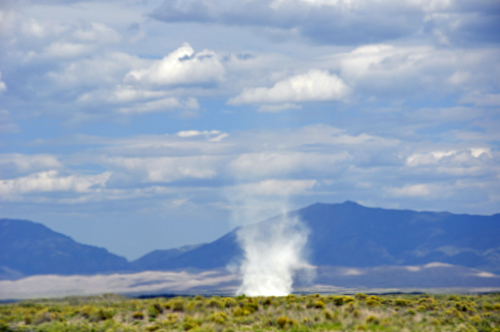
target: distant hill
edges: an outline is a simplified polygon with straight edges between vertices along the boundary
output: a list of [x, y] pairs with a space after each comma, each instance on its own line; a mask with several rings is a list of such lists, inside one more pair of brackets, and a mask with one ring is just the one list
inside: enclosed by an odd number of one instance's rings
[[362, 267], [372, 267], [382, 265], [423, 265], [433, 262], [440, 262], [482, 269], [496, 272], [500, 271], [500, 214], [485, 216], [463, 214], [459, 215], [445, 212], [419, 212], [408, 210], [395, 210], [365, 207], [349, 201], [342, 204], [315, 204], [296, 212], [311, 230], [309, 242], [312, 254], [311, 261], [314, 265], [328, 265]]
[[129, 263], [125, 258], [109, 253], [106, 249], [78, 243], [69, 237], [53, 231], [41, 224], [23, 220], [0, 219], [0, 276], [4, 278], [16, 278], [28, 275], [41, 274], [59, 274], [63, 275], [74, 274], [89, 274], [125, 270], [129, 268]]
[[[364, 207], [356, 203], [347, 201], [341, 204], [317, 204], [289, 213], [291, 217], [298, 216], [310, 230], [308, 243], [309, 263], [318, 266], [334, 266], [360, 268], [368, 268], [380, 266], [393, 266], [424, 265], [434, 262], [438, 262], [498, 273], [500, 272], [500, 213], [491, 216], [461, 215], [444, 212], [422, 212]], [[243, 254], [237, 240], [237, 228], [211, 243], [166, 250], [156, 250], [130, 263], [124, 258], [111, 254], [104, 249], [77, 243], [67, 236], [54, 232], [42, 225], [28, 221], [0, 219], [0, 279], [13, 279], [28, 275], [41, 274], [87, 274], [130, 271], [135, 272], [150, 270], [169, 270], [190, 268], [201, 269], [215, 269], [238, 263]], [[278, 216], [251, 226], [265, 228], [282, 217]]]
[[[496, 273], [500, 272], [500, 214], [489, 216], [468, 215], [464, 214], [459, 215], [445, 212], [422, 212], [365, 207], [356, 203], [348, 201], [341, 204], [326, 204], [318, 203], [290, 213], [290, 217], [297, 216], [311, 229], [308, 242], [311, 264], [319, 266], [373, 267], [383, 265], [423, 265], [433, 262], [440, 262], [480, 269]], [[156, 265], [156, 269], [172, 269], [189, 267], [208, 268], [223, 267], [240, 259], [242, 254], [236, 239], [236, 229], [216, 241], [200, 246], [169, 259], [163, 259], [161, 264]], [[278, 220], [280, 216], [258, 223], [258, 227], [263, 227]]]
[[156, 260], [153, 266], [150, 262], [149, 266], [155, 270], [166, 270], [184, 268], [213, 269], [227, 266], [232, 263], [238, 263], [242, 255], [242, 251], [238, 243], [236, 234], [237, 228], [213, 242], [194, 247], [190, 250], [185, 251], [171, 258], [172, 253], [168, 250], [158, 251], [148, 254], [131, 263], [131, 267], [136, 271], [141, 271], [144, 266], [140, 263], [154, 254]]
[[165, 250], [155, 250], [149, 253], [130, 263], [130, 269], [140, 271], [157, 270], [161, 270], [166, 264], [182, 254], [197, 248], [204, 244], [200, 244], [198, 245], [188, 245], [178, 248], [169, 249]]

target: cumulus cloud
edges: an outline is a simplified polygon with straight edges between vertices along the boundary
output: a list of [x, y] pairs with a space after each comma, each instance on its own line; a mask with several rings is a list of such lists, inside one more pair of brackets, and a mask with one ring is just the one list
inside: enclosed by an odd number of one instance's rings
[[238, 177], [257, 177], [280, 176], [285, 176], [292, 173], [308, 171], [311, 172], [324, 173], [326, 170], [333, 171], [338, 164], [342, 165], [342, 163], [351, 159], [353, 157], [346, 151], [335, 153], [328, 153], [324, 154], [318, 153], [304, 153], [296, 151], [280, 152], [276, 151], [274, 152], [248, 153], [240, 155], [231, 162], [229, 167], [234, 174]]
[[224, 75], [225, 70], [218, 57], [214, 52], [207, 50], [196, 52], [188, 43], [184, 43], [182, 46], [160, 60], [152, 61], [149, 67], [130, 71], [125, 77], [125, 82], [137, 82], [151, 84], [168, 85], [202, 83], [208, 83], [222, 80]]
[[90, 45], [75, 43], [67, 43], [55, 42], [46, 47], [43, 53], [43, 56], [54, 58], [74, 58], [79, 57], [83, 55], [88, 54], [92, 51], [94, 47]]
[[244, 89], [242, 93], [236, 97], [230, 99], [228, 103], [232, 105], [248, 104], [253, 103], [272, 103], [295, 102], [316, 101], [339, 100], [345, 97], [349, 90], [346, 84], [337, 76], [326, 71], [312, 69], [304, 74], [293, 76], [287, 79], [277, 82], [272, 88], [258, 87], [260, 88], [250, 88]]
[[77, 27], [73, 33], [74, 38], [86, 42], [111, 43], [115, 43], [121, 41], [121, 35], [115, 30], [109, 27], [102, 23], [96, 22], [83, 22], [83, 24]]
[[485, 148], [477, 147], [459, 151], [455, 150], [443, 151], [434, 151], [426, 153], [418, 153], [410, 155], [406, 160], [406, 164], [413, 167], [423, 165], [436, 165], [442, 163], [446, 163], [458, 165], [463, 165], [467, 164], [484, 155], [485, 157], [492, 158], [492, 156], [490, 148]]
[[125, 170], [132, 176], [138, 177], [140, 182], [171, 182], [186, 179], [209, 179], [214, 178], [217, 174], [216, 164], [220, 159], [215, 156], [197, 156], [191, 157], [157, 157], [137, 158], [115, 157], [104, 158], [105, 163], [115, 168]]
[[238, 186], [238, 190], [244, 191], [247, 195], [274, 196], [283, 196], [288, 197], [294, 195], [303, 194], [311, 189], [316, 185], [317, 181], [315, 180], [289, 180], [267, 179], [257, 183], [243, 184]]
[[[338, 70], [340, 76], [345, 83], [351, 87], [357, 96], [364, 99], [371, 98], [375, 100], [416, 99], [428, 98], [435, 95], [437, 90], [442, 95], [458, 93], [491, 90], [491, 85], [486, 81], [495, 82], [500, 70], [483, 65], [494, 61], [498, 56], [498, 50], [493, 48], [465, 49], [458, 50], [461, 56], [457, 57], [457, 50], [448, 48], [444, 49], [431, 46], [398, 46], [386, 44], [372, 44], [358, 47], [349, 52], [333, 54], [328, 58], [327, 63]], [[458, 71], [462, 77], [467, 75], [467, 79], [458, 79], [450, 80]]]
[[478, 1], [473, 4], [457, 0], [442, 0], [424, 1], [414, 0], [381, 2], [374, 0], [365, 1], [357, 0], [346, 1], [330, 0], [264, 0], [242, 1], [189, 0], [189, 1], [167, 0], [150, 15], [154, 18], [166, 22], [210, 22], [227, 25], [249, 25], [267, 28], [268, 32], [275, 28], [287, 31], [292, 35], [297, 32], [306, 37], [324, 43], [356, 45], [377, 42], [422, 34], [433, 36], [439, 41], [445, 40], [454, 42], [473, 41], [475, 37], [490, 41], [497, 41], [498, 37], [493, 31], [498, 31], [498, 6], [492, 1]]
[[0, 180], [0, 196], [6, 197], [36, 192], [56, 192], [67, 191], [81, 193], [89, 191], [92, 186], [104, 186], [112, 173], [107, 172], [97, 175], [70, 175], [66, 176], [59, 174], [59, 172], [55, 170], [41, 172], [35, 173], [28, 176], [5, 180]]
[[10, 172], [17, 172], [22, 173], [27, 172], [31, 172], [43, 170], [51, 170], [61, 168], [63, 168], [63, 164], [59, 161], [57, 157], [53, 155], [44, 154], [30, 155], [26, 155], [17, 153], [15, 154], [4, 154], [0, 155], [0, 170], [3, 170], [2, 174], [6, 174], [10, 169]]
[[[85, 87], [105, 87], [114, 90], [105, 92], [108, 98], [115, 98], [121, 100], [125, 100], [129, 97], [131, 93], [137, 94], [137, 90], [142, 91], [133, 86], [121, 84], [122, 79], [131, 69], [146, 65], [146, 61], [135, 56], [120, 52], [111, 52], [103, 54], [94, 54], [90, 57], [86, 57], [67, 63], [63, 63], [56, 69], [49, 71], [46, 75], [51, 84], [55, 84], [57, 88], [77, 90], [80, 95], [84, 95], [81, 90], [85, 91]], [[91, 96], [96, 93], [86, 93]]]

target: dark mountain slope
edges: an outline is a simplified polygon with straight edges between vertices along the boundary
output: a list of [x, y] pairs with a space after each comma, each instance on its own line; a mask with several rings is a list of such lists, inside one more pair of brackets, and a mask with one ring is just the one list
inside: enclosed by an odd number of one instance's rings
[[457, 215], [449, 213], [425, 212], [418, 212], [407, 210], [391, 210], [376, 208], [368, 208], [352, 202], [346, 202], [342, 204], [315, 204], [295, 212], [311, 230], [309, 244], [312, 253], [311, 262], [316, 265], [331, 265], [364, 267], [382, 265], [415, 265], [438, 261], [452, 264], [498, 271], [500, 267], [500, 214], [489, 216]]
[[[317, 204], [289, 213], [291, 217], [298, 216], [310, 230], [308, 243], [309, 263], [319, 266], [337, 266], [366, 268], [384, 265], [423, 265], [433, 262], [439, 262], [500, 273], [500, 214], [490, 216], [458, 215], [449, 213], [423, 212], [370, 208], [351, 202], [339, 204]], [[129, 264], [124, 258], [109, 253], [104, 249], [77, 243], [68, 237], [52, 231], [43, 225], [27, 221], [2, 219], [0, 223], [0, 277], [18, 278], [23, 275], [42, 274], [87, 274], [126, 271], [165, 270], [186, 268], [209, 269], [219, 268], [238, 263], [243, 254], [237, 240], [237, 228], [211, 243], [174, 249], [154, 251]], [[248, 227], [260, 227], [269, 232], [271, 224], [276, 222], [283, 216], [278, 216]]]
[[199, 245], [188, 245], [178, 248], [169, 249], [165, 250], [155, 250], [149, 253], [130, 263], [131, 270], [143, 271], [150, 270], [155, 270], [160, 269], [171, 260], [187, 252], [198, 248], [204, 244]]
[[[315, 204], [297, 211], [291, 212], [289, 216], [298, 216], [310, 230], [308, 243], [311, 263], [315, 265], [362, 267], [371, 267], [383, 265], [420, 265], [438, 261], [445, 263], [483, 269], [493, 272], [500, 272], [500, 213], [492, 216], [460, 215], [443, 212], [419, 212], [408, 210], [394, 210], [366, 207], [348, 201], [342, 204]], [[236, 262], [242, 257], [242, 253], [236, 241], [236, 229], [216, 241], [199, 247], [156, 265], [157, 269], [169, 269], [189, 267], [208, 268], [223, 267], [232, 262]], [[252, 226], [265, 228], [282, 217], [278, 216]]]
[[41, 224], [22, 220], [0, 219], [0, 266], [4, 273], [8, 272], [12, 276], [39, 274], [89, 274], [125, 270], [129, 267], [126, 259], [110, 253], [105, 249], [78, 243], [69, 237], [53, 231]]
[[[192, 267], [203, 269], [208, 269], [224, 267], [232, 263], [237, 263], [239, 259], [242, 255], [242, 251], [237, 241], [236, 236], [237, 228], [213, 242], [199, 246], [186, 252], [171, 258], [166, 258], [170, 253], [157, 252], [157, 261], [154, 265], [154, 269], [162, 270]], [[150, 254], [148, 254], [131, 263], [135, 270], [141, 270], [140, 261]]]

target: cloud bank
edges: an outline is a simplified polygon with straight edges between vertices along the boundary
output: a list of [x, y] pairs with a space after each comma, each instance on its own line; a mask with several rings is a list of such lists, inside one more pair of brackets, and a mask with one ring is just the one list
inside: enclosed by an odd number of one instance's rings
[[316, 101], [337, 100], [343, 98], [348, 92], [348, 88], [341, 79], [334, 75], [330, 75], [327, 71], [313, 70], [301, 75], [297, 75], [278, 82], [271, 88], [266, 88], [262, 87], [258, 88], [246, 89], [238, 96], [229, 100], [228, 103], [232, 105], [238, 105], [252, 103], [276, 103], [293, 102]]

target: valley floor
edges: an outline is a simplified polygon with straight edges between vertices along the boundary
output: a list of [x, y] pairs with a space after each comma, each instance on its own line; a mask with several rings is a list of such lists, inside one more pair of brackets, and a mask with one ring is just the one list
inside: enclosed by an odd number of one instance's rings
[[447, 294], [435, 295], [421, 294], [369, 295], [360, 293], [353, 295], [291, 295], [284, 297], [222, 297], [218, 296], [164, 297], [145, 299], [128, 298], [113, 294], [85, 297], [71, 297], [49, 300], [27, 300], [20, 302], [0, 305], [0, 332], [30, 331], [43, 332], [149, 332], [184, 331], [199, 332], [203, 331], [224, 332], [249, 331], [288, 331], [292, 332], [327, 331], [431, 331], [489, 332], [500, 331], [500, 294], [454, 295]]

